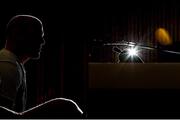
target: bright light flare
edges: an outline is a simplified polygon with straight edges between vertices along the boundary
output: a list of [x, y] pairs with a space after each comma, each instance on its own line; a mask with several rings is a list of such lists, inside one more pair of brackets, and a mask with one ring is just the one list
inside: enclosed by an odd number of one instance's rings
[[128, 50], [128, 55], [132, 57], [134, 56], [138, 56], [138, 52], [137, 48], [134, 48], [132, 47], [126, 50]]

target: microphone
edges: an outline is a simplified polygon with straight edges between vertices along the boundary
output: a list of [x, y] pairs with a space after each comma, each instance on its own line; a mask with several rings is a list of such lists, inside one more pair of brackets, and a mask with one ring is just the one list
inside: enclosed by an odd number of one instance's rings
[[123, 51], [121, 49], [117, 47], [113, 47], [112, 51], [113, 49], [113, 52], [121, 53]]

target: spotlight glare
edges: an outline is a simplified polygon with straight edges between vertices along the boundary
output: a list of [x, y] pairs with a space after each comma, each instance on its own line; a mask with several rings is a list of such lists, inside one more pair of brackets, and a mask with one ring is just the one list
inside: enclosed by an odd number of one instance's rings
[[138, 54], [137, 48], [129, 48], [128, 51], [128, 55], [132, 57], [135, 56], [139, 55]]

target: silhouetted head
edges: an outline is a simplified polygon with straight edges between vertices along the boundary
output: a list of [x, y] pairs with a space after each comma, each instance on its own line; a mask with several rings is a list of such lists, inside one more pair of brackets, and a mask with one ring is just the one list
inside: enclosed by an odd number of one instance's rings
[[45, 42], [43, 38], [44, 36], [43, 26], [41, 21], [37, 18], [33, 16], [29, 15], [17, 15], [12, 18], [7, 25], [6, 34], [6, 48], [13, 52], [14, 53], [18, 56], [25, 56], [29, 58], [31, 58], [38, 59], [40, 56], [41, 49]]

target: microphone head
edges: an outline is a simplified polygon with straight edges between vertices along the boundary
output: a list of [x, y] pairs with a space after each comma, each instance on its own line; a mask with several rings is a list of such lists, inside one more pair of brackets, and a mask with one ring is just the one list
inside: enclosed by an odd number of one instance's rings
[[113, 51], [116, 52], [121, 53], [123, 51], [121, 49], [117, 47], [113, 47]]

